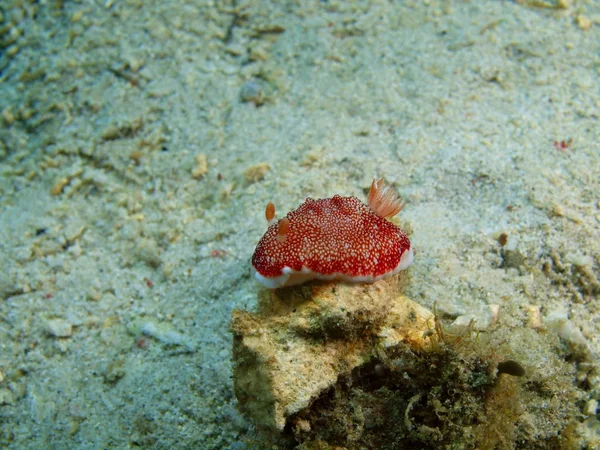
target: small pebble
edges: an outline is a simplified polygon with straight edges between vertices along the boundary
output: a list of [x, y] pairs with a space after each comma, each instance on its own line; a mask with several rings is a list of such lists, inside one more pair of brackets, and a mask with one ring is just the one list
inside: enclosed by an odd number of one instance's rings
[[251, 102], [258, 106], [263, 105], [267, 100], [267, 89], [266, 82], [260, 79], [252, 79], [245, 83], [242, 87], [240, 93], [240, 98], [242, 102]]
[[72, 334], [72, 325], [68, 322], [59, 318], [54, 319], [50, 319], [46, 321], [46, 329], [51, 336], [58, 337], [70, 337]]
[[78, 22], [82, 19], [84, 15], [84, 11], [83, 10], [79, 10], [72, 15], [71, 20], [73, 23]]
[[137, 256], [143, 261], [153, 268], [159, 267], [162, 262], [161, 254], [161, 250], [158, 244], [154, 239], [150, 238], [141, 238], [137, 244], [136, 249]]
[[589, 416], [594, 416], [597, 414], [598, 408], [598, 401], [594, 399], [590, 399], [586, 404], [583, 413]]
[[503, 267], [507, 269], [510, 268], [518, 269], [525, 264], [525, 257], [522, 253], [518, 246], [517, 240], [510, 236], [506, 238], [507, 240], [502, 249]]
[[140, 331], [145, 335], [156, 339], [164, 344], [170, 345], [181, 346], [185, 347], [187, 351], [194, 351], [194, 345], [189, 338], [174, 330], [173, 330], [169, 324], [156, 324], [152, 322], [146, 322], [140, 327]]
[[266, 174], [270, 169], [270, 165], [264, 162], [248, 167], [245, 172], [245, 176], [246, 180], [250, 183], [254, 183], [263, 180]]
[[119, 380], [124, 377], [125, 373], [124, 366], [124, 362], [122, 359], [118, 359], [111, 362], [107, 367], [105, 371], [104, 376], [105, 381], [109, 383], [113, 383]]
[[64, 177], [56, 181], [56, 182], [52, 187], [50, 191], [51, 195], [52, 195], [56, 196], [61, 194], [66, 185], [70, 182], [70, 178]]
[[540, 306], [531, 304], [529, 304], [524, 306], [525, 311], [528, 317], [528, 326], [534, 329], [543, 329], [543, 325], [541, 317], [541, 313]]
[[578, 25], [580, 29], [586, 31], [590, 29], [592, 25], [592, 20], [586, 16], [582, 15], [578, 15], [576, 19]]
[[495, 325], [497, 321], [499, 312], [499, 305], [492, 304], [474, 314], [459, 315], [452, 324], [452, 326], [466, 327], [470, 325], [472, 321], [474, 321], [473, 326], [475, 330], [485, 330]]
[[198, 179], [202, 178], [207, 173], [208, 167], [206, 156], [202, 153], [195, 156], [195, 163], [194, 167], [192, 171], [192, 177]]
[[15, 403], [15, 399], [13, 394], [9, 389], [3, 388], [4, 389], [0, 389], [0, 405], [11, 405]]
[[87, 299], [91, 301], [99, 301], [102, 297], [102, 292], [94, 287], [92, 287], [88, 290], [87, 295]]

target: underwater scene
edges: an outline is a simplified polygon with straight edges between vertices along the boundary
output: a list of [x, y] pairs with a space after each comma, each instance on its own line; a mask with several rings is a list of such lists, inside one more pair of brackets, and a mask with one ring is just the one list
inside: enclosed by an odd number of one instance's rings
[[596, 0], [148, 0], [1, 0], [0, 9], [0, 449], [505, 450], [600, 450], [600, 2]]

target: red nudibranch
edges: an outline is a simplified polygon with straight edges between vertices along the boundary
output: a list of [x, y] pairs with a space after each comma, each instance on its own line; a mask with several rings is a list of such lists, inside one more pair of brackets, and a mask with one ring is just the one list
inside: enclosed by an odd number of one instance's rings
[[298, 208], [277, 221], [275, 217], [275, 206], [270, 202], [266, 208], [265, 215], [269, 224], [267, 231], [258, 244], [252, 258], [252, 267], [256, 279], [268, 288], [276, 288], [300, 284], [313, 279], [328, 280], [338, 279], [350, 282], [364, 282], [371, 283], [392, 275], [407, 268], [413, 262], [413, 250], [406, 234], [398, 227], [386, 219], [398, 213], [404, 205], [390, 186], [384, 186], [381, 180], [373, 180], [366, 205], [356, 197], [342, 197], [338, 195], [330, 198], [316, 200], [309, 198]]

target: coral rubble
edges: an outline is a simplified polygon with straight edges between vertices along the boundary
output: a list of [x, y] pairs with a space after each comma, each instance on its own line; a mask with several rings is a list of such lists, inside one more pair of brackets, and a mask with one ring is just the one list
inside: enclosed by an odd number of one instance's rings
[[374, 284], [355, 285], [332, 283], [321, 283], [271, 291], [261, 290], [257, 312], [234, 310], [231, 325], [233, 335], [234, 385], [240, 410], [253, 420], [270, 445], [276, 443], [286, 448], [311, 449], [339, 448], [344, 449], [379, 448], [393, 449], [448, 448], [510, 449], [515, 448], [568, 448], [576, 440], [573, 423], [576, 393], [570, 368], [553, 355], [547, 338], [530, 329], [521, 332], [521, 338], [548, 350], [535, 361], [517, 361], [523, 354], [510, 348], [503, 333], [480, 333], [471, 326], [443, 329], [440, 320], [432, 312], [399, 293], [407, 274], [400, 275]]

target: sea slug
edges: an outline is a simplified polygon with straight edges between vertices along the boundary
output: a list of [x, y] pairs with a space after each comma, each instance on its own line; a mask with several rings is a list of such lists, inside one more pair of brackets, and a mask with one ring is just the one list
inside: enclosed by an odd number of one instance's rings
[[256, 280], [269, 288], [277, 288], [300, 284], [313, 279], [372, 283], [405, 269], [413, 262], [413, 250], [406, 233], [386, 219], [395, 215], [403, 208], [404, 204], [390, 186], [384, 186], [382, 179], [374, 179], [368, 195], [368, 206], [354, 196], [344, 197], [337, 195], [331, 198], [317, 199], [307, 198], [303, 204], [280, 220], [275, 220], [275, 207], [271, 202], [266, 206], [265, 216], [270, 226], [259, 242], [252, 258], [252, 267]]

